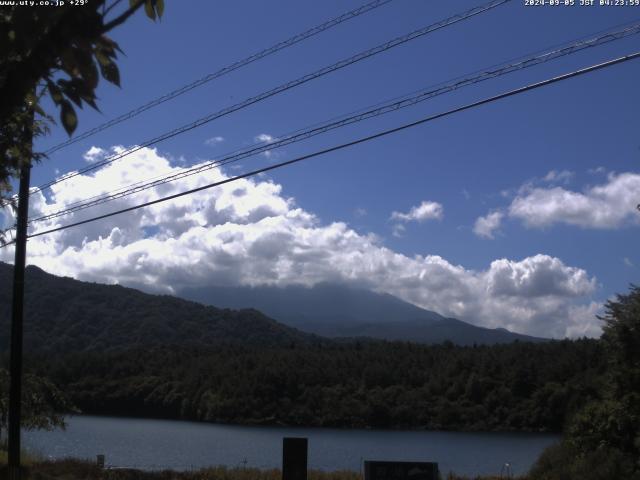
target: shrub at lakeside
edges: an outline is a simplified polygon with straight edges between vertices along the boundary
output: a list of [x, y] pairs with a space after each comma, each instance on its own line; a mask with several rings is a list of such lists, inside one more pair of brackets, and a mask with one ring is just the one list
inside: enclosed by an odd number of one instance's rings
[[640, 480], [640, 288], [633, 285], [627, 295], [618, 295], [616, 300], [607, 302], [604, 315], [601, 319], [605, 322], [601, 341], [604, 348], [607, 368], [604, 385], [597, 397], [582, 408], [570, 421], [562, 443], [546, 450], [531, 470], [531, 480], [562, 480], [569, 479], [592, 480]]

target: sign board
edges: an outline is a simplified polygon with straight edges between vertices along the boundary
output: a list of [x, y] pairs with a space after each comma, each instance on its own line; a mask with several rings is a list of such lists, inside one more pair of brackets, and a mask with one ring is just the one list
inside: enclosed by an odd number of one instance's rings
[[97, 467], [100, 468], [104, 468], [105, 464], [105, 455], [103, 454], [98, 454], [97, 457]]
[[434, 462], [424, 462], [366, 461], [364, 462], [365, 472], [365, 480], [438, 480], [438, 464]]
[[283, 451], [282, 474], [282, 480], [307, 480], [307, 452], [308, 442], [307, 438], [283, 438]]

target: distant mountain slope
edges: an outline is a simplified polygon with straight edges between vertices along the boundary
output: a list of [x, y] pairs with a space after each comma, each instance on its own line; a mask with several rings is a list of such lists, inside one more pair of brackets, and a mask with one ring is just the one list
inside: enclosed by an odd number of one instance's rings
[[[25, 352], [74, 352], [120, 350], [133, 347], [159, 346], [168, 344], [205, 346], [223, 343], [241, 343], [245, 345], [273, 346], [317, 342], [318, 338], [278, 323], [255, 310], [224, 310], [169, 296], [151, 295], [117, 285], [102, 285], [51, 275], [36, 267], [28, 266], [26, 273], [25, 304]], [[13, 266], [0, 262], [0, 350], [6, 351], [9, 340]]]
[[391, 320], [417, 320], [432, 324], [442, 321], [444, 317], [436, 313], [422, 309], [388, 294], [376, 293], [368, 290], [345, 286], [322, 283], [310, 288], [303, 286], [273, 287], [268, 286], [254, 287], [206, 287], [178, 292], [181, 297], [211, 305], [217, 303], [234, 308], [238, 306], [256, 305], [287, 322], [312, 323], [329, 319], [345, 324], [360, 322], [375, 324], [385, 323]]
[[449, 340], [460, 345], [508, 343], [515, 340], [526, 341], [544, 341], [538, 338], [514, 333], [504, 329], [490, 329], [478, 327], [456, 319], [443, 317], [437, 313], [423, 309], [390, 295], [352, 287], [324, 284], [320, 284], [310, 288], [300, 286], [278, 287], [206, 287], [181, 291], [178, 296], [206, 304], [229, 308], [254, 308], [283, 323], [305, 331], [328, 337], [359, 337], [364, 336], [382, 339], [411, 341], [430, 344]]

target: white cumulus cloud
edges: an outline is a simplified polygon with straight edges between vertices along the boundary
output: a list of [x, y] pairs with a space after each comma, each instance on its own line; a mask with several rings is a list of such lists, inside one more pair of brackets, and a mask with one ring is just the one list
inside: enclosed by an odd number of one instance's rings
[[574, 176], [574, 172], [566, 170], [559, 171], [555, 170], [550, 170], [542, 180], [548, 183], [561, 183], [568, 184]]
[[392, 227], [392, 234], [394, 237], [401, 238], [403, 237], [406, 230], [406, 228], [404, 224], [394, 224]]
[[[276, 141], [276, 138], [269, 134], [263, 133], [260, 134], [254, 137], [254, 141], [267, 144]], [[268, 158], [272, 158], [275, 154], [276, 153], [270, 150], [266, 150], [261, 154]]]
[[221, 136], [215, 136], [210, 138], [206, 139], [204, 143], [209, 146], [214, 146], [219, 144], [225, 141], [225, 138]]
[[88, 163], [94, 163], [106, 157], [108, 152], [101, 148], [93, 146], [82, 156]]
[[438, 219], [438, 220], [443, 218], [443, 207], [440, 203], [431, 201], [422, 201], [420, 205], [412, 207], [409, 211], [405, 213], [394, 211], [391, 215], [392, 220], [409, 222], [412, 221], [422, 222], [427, 220]]
[[[29, 261], [54, 274], [71, 276], [83, 280], [121, 284], [166, 293], [177, 293], [183, 288], [208, 285], [315, 284], [319, 282], [349, 283], [391, 294], [422, 307], [485, 327], [502, 327], [528, 334], [557, 337], [599, 334], [599, 323], [593, 314], [599, 305], [591, 301], [597, 282], [583, 269], [567, 265], [555, 257], [540, 255], [519, 259], [497, 259], [483, 269], [476, 270], [457, 265], [439, 256], [430, 254], [408, 256], [390, 249], [375, 235], [358, 233], [344, 222], [324, 223], [283, 194], [282, 186], [261, 178], [244, 179], [121, 215], [32, 239], [29, 243]], [[31, 215], [52, 213], [84, 198], [105, 192], [118, 186], [185, 170], [158, 154], [156, 150], [145, 148], [128, 157], [127, 162], [115, 162], [103, 169], [74, 177], [53, 186], [50, 197], [37, 193], [32, 194]], [[117, 201], [40, 224], [35, 228], [40, 230], [77, 221], [228, 178], [223, 171], [214, 169], [126, 197]], [[416, 208], [406, 214], [412, 220], [442, 217], [441, 208]], [[13, 253], [11, 248], [0, 249], [0, 260], [11, 261]], [[13, 224], [12, 212], [5, 210], [4, 225]]]
[[588, 188], [581, 192], [568, 190], [561, 187], [527, 189], [518, 194], [511, 203], [508, 210], [510, 217], [521, 220], [526, 226], [539, 228], [561, 223], [587, 228], [608, 229], [617, 228], [630, 224], [640, 224], [640, 213], [636, 208], [639, 202], [640, 182], [640, 174], [633, 173], [609, 174], [606, 183]]
[[492, 239], [494, 238], [494, 232], [500, 228], [501, 224], [504, 214], [500, 211], [495, 211], [486, 215], [486, 216], [477, 218], [473, 228], [473, 232], [480, 237]]

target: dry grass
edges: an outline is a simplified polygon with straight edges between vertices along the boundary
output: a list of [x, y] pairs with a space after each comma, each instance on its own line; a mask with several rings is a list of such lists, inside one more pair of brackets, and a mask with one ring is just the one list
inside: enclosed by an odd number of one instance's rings
[[[93, 462], [71, 459], [44, 461], [32, 457], [24, 460], [25, 469], [24, 480], [281, 480], [281, 471], [277, 469], [270, 469], [213, 467], [199, 470], [181, 472], [169, 470], [152, 472], [132, 469], [100, 469]], [[336, 471], [328, 472], [311, 469], [308, 473], [308, 480], [361, 480], [360, 473], [353, 471]], [[447, 475], [445, 480], [503, 480], [499, 477], [468, 477], [453, 475]], [[6, 467], [0, 467], [0, 480], [7, 478]], [[4, 457], [0, 456], [0, 465], [6, 465], [6, 453]], [[514, 480], [527, 480], [524, 476]]]

